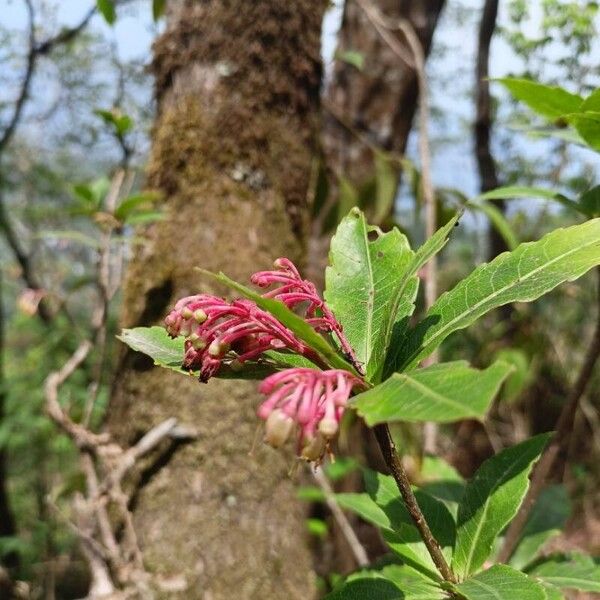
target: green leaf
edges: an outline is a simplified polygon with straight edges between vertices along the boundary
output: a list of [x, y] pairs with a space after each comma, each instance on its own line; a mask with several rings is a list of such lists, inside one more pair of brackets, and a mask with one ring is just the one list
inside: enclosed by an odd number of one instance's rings
[[379, 570], [370, 569], [357, 572], [348, 576], [344, 582], [325, 597], [325, 600], [442, 600], [447, 597], [444, 591], [432, 582], [424, 579], [417, 571], [406, 565], [390, 564]]
[[299, 500], [310, 502], [325, 502], [326, 498], [324, 492], [319, 488], [315, 486], [301, 486], [297, 488], [296, 496]]
[[474, 202], [468, 202], [467, 207], [477, 211], [479, 211], [486, 215], [490, 222], [503, 239], [506, 245], [509, 250], [514, 250], [519, 243], [516, 235], [512, 227], [504, 215], [499, 209], [487, 202], [482, 202], [478, 203]]
[[552, 585], [548, 583], [543, 581], [538, 581], [544, 589], [546, 596], [546, 600], [565, 600], [565, 596], [563, 594], [559, 589]]
[[415, 276], [406, 277], [414, 255], [405, 236], [396, 227], [387, 233], [367, 224], [363, 212], [354, 208], [341, 222], [331, 242], [330, 265], [326, 271], [326, 282], [325, 299], [341, 324], [348, 341], [355, 351], [358, 361], [364, 364], [368, 380], [375, 381], [381, 378], [386, 350], [391, 339], [394, 328], [399, 321], [405, 322], [414, 309], [414, 303], [418, 282]]
[[125, 219], [125, 223], [130, 226], [143, 225], [153, 223], [162, 220], [166, 219], [166, 214], [162, 212], [156, 211], [140, 211], [129, 215]]
[[[440, 252], [448, 241], [450, 233], [458, 223], [463, 211], [459, 212], [442, 227], [437, 230], [414, 254], [410, 264], [402, 276], [399, 283], [398, 294], [400, 296], [407, 294], [412, 284], [413, 279], [418, 272], [432, 257]], [[393, 327], [392, 338], [388, 346], [385, 362], [384, 374], [383, 379], [387, 379], [391, 373], [396, 370], [395, 366], [398, 360], [398, 356], [402, 349], [403, 340], [406, 330], [406, 324], [404, 320], [397, 320]]]
[[468, 600], [546, 600], [546, 594], [542, 585], [530, 578], [525, 574], [505, 565], [496, 565], [454, 586], [457, 591]]
[[116, 19], [116, 12], [114, 2], [111, 0], [97, 0], [96, 4], [98, 10], [104, 18], [109, 25], [113, 25]]
[[163, 327], [155, 326], [149, 328], [141, 327], [130, 329], [123, 329], [118, 338], [134, 350], [141, 352], [151, 357], [157, 365], [168, 367], [175, 367], [180, 371], [184, 353], [184, 339], [181, 337], [175, 338], [171, 338]]
[[582, 97], [576, 94], [572, 94], [561, 88], [552, 86], [548, 86], [524, 79], [512, 78], [500, 78], [495, 80], [502, 84], [517, 99], [523, 102], [535, 112], [540, 115], [551, 120], [558, 120], [565, 114], [579, 111], [583, 101]]
[[478, 196], [475, 200], [504, 200], [528, 198], [536, 198], [554, 201], [559, 203], [567, 208], [581, 212], [578, 203], [555, 191], [544, 188], [523, 186], [504, 186], [489, 191]]
[[360, 465], [356, 459], [349, 457], [336, 457], [335, 462], [328, 463], [324, 468], [326, 475], [330, 481], [337, 481], [344, 478], [349, 474], [359, 469]]
[[[154, 327], [141, 327], [130, 329], [123, 329], [118, 338], [134, 350], [144, 353], [153, 359], [155, 365], [172, 370], [183, 375], [197, 375], [198, 371], [186, 371], [181, 368], [184, 352], [184, 337], [172, 339], [163, 327], [154, 326]], [[267, 360], [256, 363], [246, 363], [241, 370], [233, 370], [226, 364], [222, 365], [216, 377], [226, 379], [261, 379], [274, 372], [281, 366], [290, 366], [282, 353], [273, 351], [265, 354]], [[295, 361], [290, 354], [291, 366], [295, 366]]]
[[446, 337], [455, 331], [465, 328], [490, 310], [509, 303], [531, 301], [552, 290], [562, 282], [575, 280], [600, 262], [600, 219], [595, 219], [567, 228], [554, 230], [539, 241], [521, 244], [513, 252], [501, 254], [492, 261], [477, 268], [451, 290], [440, 296], [427, 313], [425, 319], [410, 332], [401, 347], [399, 360], [396, 366], [398, 370], [411, 368], [436, 349]]
[[465, 482], [456, 469], [440, 458], [431, 456], [425, 456], [422, 462], [419, 485], [420, 489], [432, 496], [444, 502], [455, 519], [458, 511], [458, 505], [464, 494]]
[[534, 463], [539, 457], [551, 434], [541, 434], [503, 451], [483, 463], [467, 486], [458, 510], [457, 535], [452, 567], [459, 577], [466, 577], [481, 567], [489, 556], [497, 536], [516, 514], [529, 485], [528, 476]]
[[590, 95], [586, 97], [580, 107], [580, 111], [600, 111], [600, 87], [594, 91]]
[[306, 520], [306, 525], [309, 533], [317, 537], [323, 538], [327, 536], [328, 530], [327, 523], [321, 519], [314, 518], [310, 518]]
[[580, 210], [590, 217], [596, 217], [600, 216], [600, 185], [597, 185], [581, 195], [579, 199], [579, 204]]
[[335, 58], [348, 64], [352, 65], [360, 71], [362, 71], [364, 67], [365, 59], [365, 55], [358, 51], [350, 50], [345, 51], [339, 51], [335, 53]]
[[152, 5], [152, 12], [154, 21], [158, 21], [165, 11], [166, 5], [166, 0], [153, 0]]
[[479, 419], [483, 417], [502, 383], [512, 370], [512, 366], [505, 363], [497, 362], [483, 371], [470, 367], [466, 361], [456, 361], [443, 363], [405, 373], [395, 373], [382, 383], [354, 397], [350, 403], [370, 426], [385, 422], [421, 422], [432, 421], [440, 423], [452, 422], [466, 418]]
[[123, 199], [115, 211], [113, 216], [122, 221], [124, 220], [135, 211], [144, 206], [151, 206], [161, 198], [159, 194], [152, 192], [144, 192], [132, 195], [131, 195]]
[[573, 589], [583, 591], [600, 593], [600, 565], [596, 559], [580, 554], [574, 554], [570, 556], [557, 556], [547, 559], [528, 571], [529, 574], [538, 578], [544, 582], [555, 586], [561, 589]]
[[[435, 580], [439, 579], [436, 568], [400, 496], [395, 482], [392, 477], [365, 469], [364, 475], [367, 494], [356, 494], [348, 493], [336, 495], [340, 506], [355, 512], [381, 529], [390, 548], [406, 562], [429, 578]], [[421, 490], [415, 489], [416, 499], [447, 559], [450, 560], [452, 547], [455, 539], [455, 526], [454, 519], [444, 503], [427, 494]]]
[[502, 396], [507, 402], [511, 402], [518, 398], [519, 394], [526, 388], [532, 379], [532, 372], [530, 362], [526, 353], [522, 350], [518, 348], [501, 348], [495, 355], [495, 359], [513, 366], [513, 370], [505, 382], [503, 389]]
[[237, 291], [243, 296], [253, 301], [262, 309], [270, 313], [297, 336], [318, 353], [333, 367], [354, 372], [353, 367], [342, 358], [333, 347], [304, 320], [289, 309], [280, 301], [264, 297], [243, 285], [231, 279], [222, 273], [215, 274], [197, 267], [198, 271]]
[[600, 112], [596, 111], [585, 111], [587, 112], [578, 113], [567, 116], [567, 120], [572, 123], [579, 134], [590, 148], [600, 152]]
[[546, 543], [553, 537], [560, 533], [571, 513], [571, 505], [569, 496], [564, 486], [560, 485], [553, 485], [544, 489], [533, 507], [522, 533], [521, 538], [510, 560], [512, 566], [521, 570], [535, 559]]

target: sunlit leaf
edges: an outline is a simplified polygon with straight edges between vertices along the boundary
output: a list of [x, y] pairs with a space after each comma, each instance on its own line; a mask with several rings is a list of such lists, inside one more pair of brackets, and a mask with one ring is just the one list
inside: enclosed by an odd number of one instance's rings
[[546, 600], [546, 594], [542, 585], [525, 574], [505, 565], [496, 565], [454, 586], [458, 592], [468, 600]]
[[466, 488], [458, 510], [457, 533], [455, 549], [452, 564], [454, 570], [460, 577], [465, 577], [478, 570], [489, 556], [497, 536], [516, 514], [528, 488], [529, 482], [528, 476], [534, 463], [539, 457], [551, 434], [541, 434], [503, 451], [484, 462]]
[[468, 418], [479, 419], [483, 417], [505, 378], [510, 374], [512, 368], [509, 364], [498, 362], [483, 371], [470, 367], [465, 360], [439, 364], [405, 373], [395, 373], [382, 383], [352, 398], [351, 404], [370, 426], [385, 422], [401, 421], [406, 422], [421, 422], [432, 421], [441, 423], [452, 422]]
[[480, 266], [451, 290], [440, 296], [417, 327], [408, 333], [407, 338], [400, 346], [396, 369], [401, 370], [411, 368], [436, 349], [446, 337], [455, 331], [465, 328], [490, 310], [509, 303], [531, 301], [550, 291], [563, 282], [575, 280], [600, 262], [600, 219], [592, 219], [582, 224], [563, 229], [556, 229], [538, 241], [521, 244], [512, 252], [503, 253], [490, 262]]

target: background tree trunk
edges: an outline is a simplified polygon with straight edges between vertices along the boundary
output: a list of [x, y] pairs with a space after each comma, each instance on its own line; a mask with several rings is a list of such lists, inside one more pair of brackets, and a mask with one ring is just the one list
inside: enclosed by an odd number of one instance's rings
[[[341, 175], [358, 187], [375, 174], [373, 147], [400, 155], [404, 154], [418, 100], [418, 84], [414, 70], [401, 61], [381, 37], [357, 0], [346, 0], [338, 38], [333, 71], [323, 92], [323, 114], [321, 139], [329, 191], [328, 208], [338, 200], [338, 180]], [[381, 14], [390, 19], [407, 19], [415, 30], [427, 57], [430, 50], [434, 32], [445, 0], [370, 0], [370, 4], [378, 9]], [[321, 284], [329, 245], [330, 225], [324, 215], [314, 221], [310, 238], [308, 267], [310, 278]], [[349, 52], [360, 53], [364, 64], [362, 70], [340, 58]], [[405, 46], [408, 56], [413, 54], [401, 33], [395, 33]]]
[[[168, 28], [155, 44], [153, 65], [159, 113], [155, 124], [148, 183], [163, 193], [167, 219], [153, 225], [131, 264], [125, 289], [123, 322], [125, 326], [148, 325], [159, 322], [176, 298], [200, 291], [227, 293], [193, 271], [196, 265], [246, 281], [251, 272], [269, 266], [278, 255], [302, 260], [307, 224], [307, 194], [314, 141], [320, 79], [320, 31], [325, 1], [237, 0], [178, 1], [168, 3]], [[256, 384], [213, 380], [207, 385], [151, 367], [143, 357], [128, 352], [122, 363], [110, 410], [110, 430], [121, 439], [133, 439], [166, 417], [174, 416], [199, 430], [199, 441], [177, 448], [171, 447], [140, 476], [141, 490], [136, 496], [134, 514], [146, 563], [152, 571], [164, 575], [166, 588], [180, 589], [185, 599], [311, 598], [314, 592], [311, 557], [305, 542], [304, 512], [288, 474], [293, 459], [260, 444], [251, 450], [257, 437]]]
[[[332, 76], [327, 86], [325, 100], [344, 121], [378, 147], [388, 151], [403, 155], [417, 105], [418, 88], [415, 72], [400, 60], [382, 39], [356, 0], [346, 0], [336, 54], [341, 56], [350, 51], [360, 53], [364, 59], [364, 68], [360, 70], [343, 60], [336, 60]], [[371, 149], [359, 140], [330, 113], [325, 111], [323, 140], [327, 165], [335, 174], [343, 174], [356, 184], [373, 174], [373, 155]], [[389, 19], [407, 19], [414, 28], [427, 56], [431, 47], [432, 38], [445, 0], [374, 0], [370, 3]], [[401, 33], [395, 33], [406, 47], [409, 57], [412, 52]]]
[[[491, 148], [492, 125], [493, 121], [489, 80], [489, 57], [492, 38], [495, 31], [498, 11], [498, 0], [485, 0], [481, 18], [478, 38], [476, 72], [476, 116], [474, 129], [475, 149], [480, 180], [480, 191], [483, 193], [496, 188], [500, 185], [495, 162]], [[505, 241], [494, 226], [489, 224], [489, 258], [491, 259], [508, 249]], [[501, 211], [505, 211], [505, 202], [501, 200], [495, 202], [495, 206]], [[510, 308], [508, 305], [503, 311], [502, 315], [510, 315]]]

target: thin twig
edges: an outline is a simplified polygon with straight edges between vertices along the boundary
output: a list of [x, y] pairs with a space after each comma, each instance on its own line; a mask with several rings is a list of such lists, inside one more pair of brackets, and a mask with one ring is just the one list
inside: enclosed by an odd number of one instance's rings
[[534, 505], [546, 483], [547, 478], [561, 450], [571, 434], [580, 399], [583, 395], [591, 379], [594, 368], [600, 356], [600, 268], [596, 268], [598, 278], [597, 305], [597, 320], [595, 330], [583, 364], [569, 396], [562, 410], [557, 423], [555, 433], [533, 471], [530, 487], [518, 513], [508, 528], [501, 551], [498, 556], [498, 562], [507, 562], [512, 555], [520, 539], [524, 527]]
[[364, 567], [369, 565], [369, 559], [366, 551], [357, 536], [345, 513], [340, 508], [328, 479], [322, 469], [319, 467], [311, 471], [314, 477], [324, 495], [326, 503], [348, 544], [358, 566]]
[[406, 507], [433, 561], [444, 580], [455, 584], [456, 578], [442, 552], [439, 544], [433, 535], [413, 493], [409, 479], [401, 460], [397, 452], [387, 424], [381, 424], [374, 427], [374, 432], [382, 453], [385, 462], [395, 480]]

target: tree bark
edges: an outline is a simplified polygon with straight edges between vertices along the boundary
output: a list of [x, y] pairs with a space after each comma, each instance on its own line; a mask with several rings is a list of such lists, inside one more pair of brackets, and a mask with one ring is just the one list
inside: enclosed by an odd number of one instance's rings
[[[180, 0], [168, 3], [167, 30], [155, 44], [153, 66], [158, 106], [149, 170], [149, 185], [163, 193], [167, 219], [152, 225], [132, 261], [125, 286], [123, 324], [127, 326], [158, 324], [176, 299], [199, 291], [228, 293], [195, 273], [194, 266], [225, 272], [244, 283], [252, 272], [270, 265], [279, 255], [302, 261], [307, 225], [307, 194], [313, 153], [320, 81], [320, 28], [326, 2], [263, 0]], [[134, 517], [147, 568], [163, 577], [165, 589], [179, 589], [186, 599], [273, 598], [311, 598], [314, 592], [311, 558], [305, 539], [304, 513], [288, 474], [292, 459], [259, 443], [252, 451], [258, 428], [256, 383], [212, 380], [207, 386], [180, 375], [153, 368], [142, 356], [128, 352], [122, 361], [109, 412], [109, 428], [120, 439], [129, 441], [170, 415], [199, 430], [198, 442], [168, 449], [140, 475], [141, 488], [134, 498]]]
[[[341, 57], [347, 51], [359, 52], [364, 58], [364, 68], [360, 70], [342, 60], [336, 60], [332, 76], [325, 93], [326, 102], [345, 122], [379, 148], [399, 154], [404, 154], [417, 104], [418, 92], [417, 78], [414, 70], [402, 62], [381, 37], [356, 1], [346, 0], [336, 55]], [[373, 174], [373, 152], [333, 115], [325, 111], [323, 141], [327, 165], [335, 174], [342, 174], [355, 183], [360, 183]], [[417, 34], [425, 55], [429, 53], [434, 32], [445, 0], [373, 0], [372, 4], [384, 15], [392, 20], [401, 18], [409, 21]], [[408, 56], [412, 56], [409, 46], [401, 33], [395, 33], [406, 48]]]
[[[474, 130], [475, 144], [475, 149], [480, 179], [480, 189], [482, 193], [496, 188], [500, 185], [495, 162], [491, 148], [492, 125], [493, 121], [489, 80], [489, 58], [491, 42], [496, 26], [499, 0], [485, 0], [480, 23], [476, 69], [476, 118]], [[504, 240], [495, 227], [490, 223], [489, 228], [489, 258], [491, 259], [508, 249]], [[504, 213], [505, 202], [501, 200], [495, 203], [496, 207]], [[510, 308], [506, 308], [502, 314], [510, 314]]]

